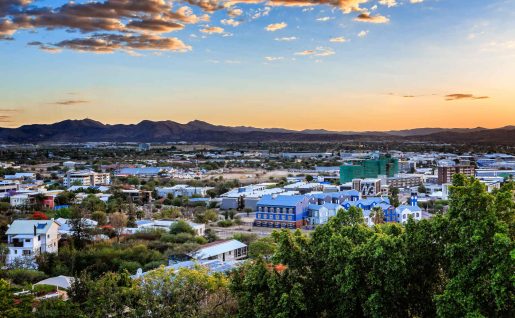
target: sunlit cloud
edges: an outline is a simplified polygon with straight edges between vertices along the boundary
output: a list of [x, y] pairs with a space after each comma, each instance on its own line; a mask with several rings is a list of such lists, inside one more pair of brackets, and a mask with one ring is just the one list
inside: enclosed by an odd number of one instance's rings
[[377, 24], [381, 24], [388, 23], [390, 20], [386, 17], [379, 14], [375, 15], [371, 15], [368, 13], [361, 13], [353, 20], [360, 22], [372, 23]]
[[364, 30], [360, 31], [357, 35], [358, 37], [363, 38], [367, 36], [369, 32], [368, 30]]
[[71, 105], [82, 104], [89, 103], [89, 101], [85, 100], [61, 100], [63, 101], [58, 101], [50, 103], [50, 104], [61, 105], [67, 106]]
[[294, 53], [296, 54], [294, 55], [303, 56], [310, 56], [323, 57], [330, 56], [335, 54], [335, 51], [330, 48], [324, 47], [317, 47], [316, 49], [312, 50], [306, 50]]
[[298, 38], [294, 36], [290, 36], [292, 37], [279, 37], [274, 39], [277, 41], [279, 41], [288, 42], [297, 40]]
[[472, 94], [464, 93], [453, 93], [455, 94], [451, 94], [445, 95], [445, 100], [447, 101], [466, 100], [470, 100], [487, 99], [491, 97], [487, 96], [476, 96]]
[[265, 30], [271, 32], [275, 32], [275, 31], [283, 29], [287, 27], [287, 23], [283, 22], [279, 22], [281, 23], [276, 23], [267, 25], [265, 28]]
[[331, 42], [338, 43], [342, 43], [347, 42], [347, 39], [344, 37], [334, 37], [329, 40]]
[[224, 32], [224, 29], [222, 27], [218, 27], [215, 26], [211, 27], [206, 27], [200, 30], [200, 32], [208, 34], [220, 34]]

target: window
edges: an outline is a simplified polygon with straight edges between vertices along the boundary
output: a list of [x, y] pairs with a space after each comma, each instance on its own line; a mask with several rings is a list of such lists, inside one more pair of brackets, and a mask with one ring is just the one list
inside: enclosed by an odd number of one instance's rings
[[25, 242], [28, 243], [30, 242], [30, 239], [25, 239]]
[[23, 255], [31, 255], [31, 251], [29, 250], [23, 250]]

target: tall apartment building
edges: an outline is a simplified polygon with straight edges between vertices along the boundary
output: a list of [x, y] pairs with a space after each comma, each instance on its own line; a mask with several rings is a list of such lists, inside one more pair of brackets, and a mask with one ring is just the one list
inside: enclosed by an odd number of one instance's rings
[[442, 165], [438, 166], [438, 184], [451, 183], [453, 175], [458, 174], [462, 174], [466, 176], [475, 176], [475, 165], [469, 165], [457, 164], [455, 165]]
[[98, 173], [93, 171], [86, 170], [82, 171], [68, 171], [63, 183], [65, 187], [69, 187], [73, 185], [88, 186], [107, 185], [111, 182], [109, 173]]
[[350, 182], [354, 179], [376, 178], [380, 175], [384, 175], [388, 177], [392, 177], [399, 172], [398, 160], [390, 157], [389, 155], [382, 155], [363, 160], [355, 161], [352, 164], [340, 166], [340, 183], [345, 183]]
[[397, 175], [399, 176], [389, 178], [387, 179], [387, 183], [389, 187], [402, 188], [409, 188], [418, 186], [423, 183], [423, 179], [421, 175]]

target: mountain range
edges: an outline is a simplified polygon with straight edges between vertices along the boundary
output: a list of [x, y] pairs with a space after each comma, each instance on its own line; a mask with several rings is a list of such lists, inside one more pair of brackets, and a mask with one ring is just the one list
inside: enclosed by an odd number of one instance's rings
[[418, 141], [442, 143], [459, 143], [511, 145], [515, 146], [515, 125], [492, 129], [479, 127], [475, 128], [421, 128], [401, 130], [356, 132], [348, 131], [330, 131], [322, 129], [314, 129], [298, 131], [279, 128], [258, 128], [243, 126], [234, 127], [215, 125], [202, 121], [196, 120], [183, 124], [172, 121], [154, 121], [144, 120], [137, 124], [106, 124], [91, 119], [67, 120], [51, 124], [34, 124], [26, 125], [16, 128], [0, 128], [0, 143], [41, 143], [74, 142], [174, 142], [182, 141], [191, 142], [238, 142], [301, 141], [311, 142], [322, 141], [326, 142], [353, 141]]

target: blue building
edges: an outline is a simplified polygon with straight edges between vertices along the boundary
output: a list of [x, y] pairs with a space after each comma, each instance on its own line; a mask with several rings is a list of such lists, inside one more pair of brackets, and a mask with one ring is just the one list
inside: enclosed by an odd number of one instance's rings
[[294, 195], [290, 196], [286, 195], [265, 195], [257, 202], [256, 209], [256, 218], [253, 226], [275, 228], [299, 228], [306, 224], [308, 213], [309, 197], [302, 195]]

